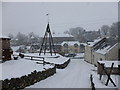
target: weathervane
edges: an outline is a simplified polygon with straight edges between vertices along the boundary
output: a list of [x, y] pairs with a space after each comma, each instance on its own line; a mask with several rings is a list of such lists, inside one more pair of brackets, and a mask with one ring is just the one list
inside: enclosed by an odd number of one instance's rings
[[48, 18], [48, 24], [49, 22], [49, 13], [46, 14], [46, 15]]

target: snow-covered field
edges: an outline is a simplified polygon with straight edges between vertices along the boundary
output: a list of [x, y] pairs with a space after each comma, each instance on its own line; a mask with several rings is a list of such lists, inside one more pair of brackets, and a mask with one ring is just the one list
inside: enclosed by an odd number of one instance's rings
[[[20, 77], [24, 75], [28, 75], [29, 74], [35, 70], [37, 71], [41, 71], [45, 70], [44, 68], [48, 69], [49, 68], [53, 67], [52, 65], [46, 64], [44, 67], [43, 64], [37, 64], [36, 62], [44, 63], [41, 61], [38, 61], [30, 60], [30, 58], [26, 59], [19, 58], [18, 60], [13, 60], [7, 61], [4, 63], [0, 63], [1, 70], [0, 71], [0, 77], [1, 75], [0, 80], [1, 80], [13, 78]], [[62, 64], [68, 60], [70, 58], [63, 57], [60, 55], [59, 54], [51, 56], [50, 54], [45, 54], [47, 55], [44, 55], [46, 63], [47, 62], [48, 62], [56, 64]], [[25, 53], [24, 55], [32, 56], [43, 57], [43, 55], [41, 56], [39, 56], [39, 53]], [[20, 54], [15, 52], [14, 54], [19, 55], [17, 54]], [[57, 56], [58, 56], [60, 57], [57, 58], [53, 58]], [[37, 59], [39, 60], [39, 58], [35, 58]], [[40, 59], [42, 60], [41, 57]]]
[[20, 77], [24, 75], [28, 75], [29, 74], [35, 70], [37, 71], [41, 71], [46, 70], [43, 68], [49, 69], [47, 68], [51, 68], [54, 66], [52, 66], [48, 64], [47, 63], [44, 67], [43, 64], [38, 64], [34, 61], [23, 59], [17, 59], [19, 60], [14, 60], [8, 61], [4, 63], [0, 63], [0, 67], [2, 67], [2, 71], [0, 73], [1, 75], [0, 76], [2, 76], [0, 79], [1, 80], [7, 79], [8, 77], [8, 79], [13, 78]]
[[72, 59], [69, 65], [65, 69], [61, 70], [57, 69], [57, 72], [54, 76], [50, 77], [45, 80], [39, 82], [29, 87], [26, 88], [91, 88], [90, 78], [90, 74], [93, 74], [93, 78], [95, 85], [96, 88], [113, 88], [113, 86], [111, 85], [107, 86], [106, 87], [104, 83], [101, 83], [103, 82], [99, 80], [99, 75], [97, 75], [97, 73], [93, 70], [97, 69], [92, 65], [86, 62], [82, 59], [81, 60], [79, 59]]

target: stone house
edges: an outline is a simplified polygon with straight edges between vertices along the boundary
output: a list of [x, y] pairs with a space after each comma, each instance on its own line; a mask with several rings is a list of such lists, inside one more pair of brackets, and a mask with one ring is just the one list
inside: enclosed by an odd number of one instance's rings
[[101, 39], [97, 39], [93, 42], [88, 42], [86, 46], [85, 47], [85, 61], [86, 61], [92, 64], [93, 62], [93, 53], [96, 47], [100, 46], [104, 41], [105, 43], [106, 38], [99, 38]]
[[95, 62], [92, 62], [96, 65], [97, 65], [97, 61], [100, 60], [110, 60], [108, 61], [113, 60], [118, 60], [118, 48], [120, 48], [120, 44], [118, 43], [115, 44], [110, 46], [110, 45], [105, 47], [101, 49], [96, 50], [93, 54], [93, 61]]
[[85, 61], [86, 61], [92, 64], [97, 65], [97, 61], [100, 60], [118, 60], [118, 49], [120, 48], [120, 44], [116, 43], [118, 42], [114, 42], [108, 41], [111, 39], [107, 38], [102, 38], [98, 39], [93, 42], [89, 42], [88, 45], [85, 46]]
[[64, 54], [69, 53], [80, 53], [80, 43], [77, 41], [63, 41], [61, 45], [62, 52], [66, 53]]
[[11, 60], [12, 48], [11, 50], [10, 43], [10, 38], [5, 36], [0, 36], [0, 59], [5, 60]]

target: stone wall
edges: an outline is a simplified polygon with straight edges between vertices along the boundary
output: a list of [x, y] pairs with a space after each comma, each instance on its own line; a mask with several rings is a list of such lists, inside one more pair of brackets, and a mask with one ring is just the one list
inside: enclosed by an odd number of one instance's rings
[[37, 72], [36, 70], [32, 72], [31, 73], [31, 74], [26, 75], [19, 78], [11, 78], [10, 80], [8, 79], [3, 80], [2, 83], [2, 90], [15, 90], [24, 89], [24, 88], [34, 84], [40, 81], [45, 79], [50, 76], [54, 75], [56, 72], [56, 66], [55, 66], [52, 68], [48, 69], [44, 71], [41, 71]]
[[55, 64], [56, 66], [56, 68], [61, 69], [63, 69], [67, 67], [70, 62], [70, 58], [69, 60], [62, 64]]
[[[67, 61], [62, 64], [56, 64], [55, 65], [57, 69], [63, 69], [67, 67], [70, 62], [70, 59], [67, 60]], [[45, 61], [46, 64], [54, 64], [54, 63], [47, 62]]]

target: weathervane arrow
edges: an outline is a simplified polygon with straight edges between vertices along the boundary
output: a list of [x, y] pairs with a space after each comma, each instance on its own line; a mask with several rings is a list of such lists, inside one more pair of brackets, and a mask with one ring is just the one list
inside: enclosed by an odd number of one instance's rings
[[49, 22], [49, 13], [47, 13], [46, 16], [48, 16], [48, 24]]

